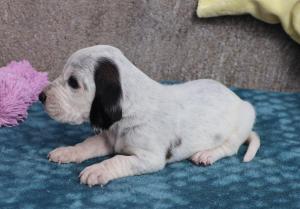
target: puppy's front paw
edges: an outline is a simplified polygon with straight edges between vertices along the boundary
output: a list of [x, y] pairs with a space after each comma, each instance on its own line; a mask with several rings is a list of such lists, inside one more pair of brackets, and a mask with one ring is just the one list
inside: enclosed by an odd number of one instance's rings
[[60, 164], [61, 163], [69, 163], [74, 162], [79, 163], [83, 160], [81, 160], [78, 152], [75, 147], [71, 146], [67, 146], [69, 147], [60, 147], [55, 149], [48, 154], [49, 161], [51, 161], [56, 162]]
[[86, 184], [90, 187], [94, 186], [95, 185], [99, 185], [103, 186], [108, 183], [110, 179], [109, 176], [108, 170], [100, 163], [86, 167], [80, 174], [80, 176], [79, 174], [81, 184]]

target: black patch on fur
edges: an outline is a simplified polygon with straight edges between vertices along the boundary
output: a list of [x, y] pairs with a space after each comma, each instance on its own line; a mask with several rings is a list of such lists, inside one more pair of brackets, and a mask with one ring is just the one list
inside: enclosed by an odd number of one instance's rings
[[220, 134], [216, 134], [214, 137], [214, 141], [217, 142], [221, 142], [219, 141], [223, 138], [222, 137]]
[[166, 159], [169, 160], [172, 156], [172, 144], [167, 150], [166, 155]]
[[175, 141], [173, 147], [175, 148], [181, 145], [182, 143], [182, 142], [181, 138], [178, 137]]
[[166, 152], [166, 160], [168, 160], [172, 157], [173, 153], [172, 155], [173, 148], [174, 149], [178, 147], [182, 144], [182, 142], [181, 138], [177, 137], [175, 141], [171, 143], [169, 147]]
[[102, 59], [97, 62], [94, 73], [94, 78], [96, 89], [94, 100], [93, 100], [90, 112], [90, 121], [95, 130], [107, 130], [114, 123], [122, 119], [122, 110], [119, 103], [122, 97], [122, 92], [119, 73], [118, 69], [116, 65], [113, 61], [106, 59]]

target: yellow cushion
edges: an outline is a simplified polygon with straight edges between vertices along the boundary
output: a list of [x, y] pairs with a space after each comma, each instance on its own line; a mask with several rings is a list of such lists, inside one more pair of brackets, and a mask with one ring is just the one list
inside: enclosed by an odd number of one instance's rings
[[233, 15], [250, 14], [255, 17], [261, 20], [272, 24], [281, 23], [284, 29], [296, 42], [300, 43], [300, 0], [199, 0], [197, 11], [198, 17], [210, 17], [226, 15]]

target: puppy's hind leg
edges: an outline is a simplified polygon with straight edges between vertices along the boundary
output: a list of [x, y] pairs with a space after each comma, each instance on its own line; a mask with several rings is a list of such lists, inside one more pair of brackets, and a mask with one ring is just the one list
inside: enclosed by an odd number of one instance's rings
[[206, 165], [210, 165], [217, 161], [218, 160], [224, 157], [230, 156], [236, 153], [240, 145], [240, 143], [237, 143], [239, 140], [238, 136], [235, 134], [231, 136], [230, 140], [225, 141], [223, 144], [217, 147], [201, 151], [198, 152], [194, 154], [191, 158], [192, 162], [193, 162], [198, 165], [201, 164]]
[[48, 154], [49, 161], [51, 161], [59, 163], [69, 163], [74, 162], [79, 163], [85, 160], [96, 157], [100, 156], [104, 156], [112, 153], [113, 149], [112, 150], [112, 145], [109, 144], [108, 140], [100, 135], [96, 135], [87, 139], [81, 143], [79, 143], [74, 146], [60, 147], [55, 149]]
[[242, 144], [248, 139], [249, 143], [249, 147], [250, 151], [245, 155], [244, 162], [250, 161], [254, 156], [256, 152], [259, 147], [259, 138], [255, 133], [251, 131], [255, 120], [255, 112], [253, 106], [247, 102], [242, 102], [240, 110], [238, 115], [240, 119], [237, 121], [237, 125], [235, 130], [229, 138], [221, 145], [217, 147], [206, 150], [200, 151], [194, 154], [190, 159], [196, 164], [200, 164], [209, 165], [222, 158], [236, 154], [241, 144]]

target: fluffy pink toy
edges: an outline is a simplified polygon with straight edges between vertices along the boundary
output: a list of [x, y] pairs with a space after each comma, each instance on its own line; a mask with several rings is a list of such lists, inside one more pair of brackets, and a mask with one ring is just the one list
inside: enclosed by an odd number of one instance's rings
[[14, 61], [9, 64], [5, 67], [0, 68], [0, 126], [14, 126], [25, 119], [27, 116], [27, 111], [29, 106], [34, 102], [38, 100], [38, 96], [43, 89], [48, 85], [48, 80], [47, 73], [43, 72], [37, 72], [31, 65], [28, 61], [24, 60], [19, 62]]

